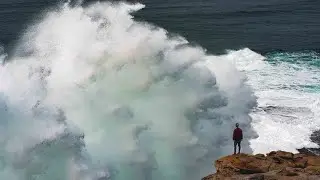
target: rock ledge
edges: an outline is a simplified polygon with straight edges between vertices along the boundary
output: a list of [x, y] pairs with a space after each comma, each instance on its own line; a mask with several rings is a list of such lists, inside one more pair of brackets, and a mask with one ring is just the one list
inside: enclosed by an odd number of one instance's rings
[[216, 161], [215, 164], [217, 171], [216, 173], [203, 178], [201, 180], [320, 180], [320, 156], [310, 155], [300, 153], [296, 154], [291, 153], [282, 151], [272, 151], [266, 155], [262, 154], [253, 155], [243, 154], [232, 155], [224, 157]]

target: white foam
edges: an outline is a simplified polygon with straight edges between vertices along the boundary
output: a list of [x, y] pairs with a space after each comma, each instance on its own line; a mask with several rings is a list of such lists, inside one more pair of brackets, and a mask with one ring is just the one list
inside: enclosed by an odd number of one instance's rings
[[[229, 59], [236, 63], [238, 68], [246, 73], [248, 77], [248, 82], [253, 88], [258, 99], [258, 109], [251, 114], [253, 120], [252, 124], [259, 137], [250, 141], [254, 153], [266, 153], [275, 150], [282, 150], [286, 151], [297, 152], [296, 148], [309, 147], [316, 147], [318, 146], [310, 141], [310, 137], [311, 133], [320, 128], [319, 111], [319, 105], [320, 94], [316, 92], [306, 92], [300, 85], [317, 85], [320, 77], [320, 71], [307, 65], [297, 65], [284, 62], [272, 65], [266, 61], [264, 57], [247, 49], [229, 53]], [[259, 108], [266, 108], [272, 106], [276, 108], [268, 112], [263, 111]]]
[[[250, 145], [254, 153], [262, 153], [277, 149], [291, 151], [304, 146], [316, 147], [309, 139], [311, 132], [319, 127], [319, 94], [284, 87], [318, 83], [319, 71], [286, 63], [275, 65], [271, 65], [264, 61], [264, 57], [248, 49], [233, 51], [221, 56], [208, 55], [201, 47], [189, 47], [185, 39], [180, 37], [168, 38], [166, 30], [143, 23], [134, 21], [129, 13], [142, 9], [144, 5], [97, 3], [86, 7], [77, 7], [71, 8], [66, 5], [62, 9], [50, 12], [38, 23], [29, 28], [20, 42], [15, 55], [0, 70], [1, 114], [3, 118], [1, 122], [1, 155], [8, 157], [4, 163], [5, 168], [0, 173], [0, 178], [9, 179], [17, 179], [30, 178], [27, 173], [42, 174], [41, 179], [78, 179], [93, 179], [98, 176], [106, 175], [118, 179], [126, 178], [143, 179], [182, 179], [191, 180], [198, 179], [212, 171], [212, 159], [232, 153], [233, 148], [231, 133], [235, 122], [240, 122], [244, 130], [246, 139], [250, 139]], [[67, 130], [77, 134], [85, 133], [85, 149], [80, 149], [80, 155], [71, 149], [63, 149], [64, 145], [74, 143], [78, 140], [63, 141], [48, 148], [40, 143], [60, 138]], [[255, 99], [249, 86], [246, 85], [246, 75], [258, 99], [258, 108], [251, 113], [252, 121], [248, 116], [255, 104]], [[57, 108], [61, 108], [66, 116], [66, 125], [55, 121], [59, 115]], [[50, 173], [32, 172], [39, 168], [39, 162], [50, 167]], [[250, 153], [249, 142], [244, 141], [244, 152]], [[107, 170], [110, 166], [120, 172], [117, 176]], [[278, 107], [268, 112], [260, 110], [268, 106]], [[39, 153], [36, 149], [43, 149], [49, 156]], [[63, 173], [54, 172], [63, 169], [69, 172]], [[40, 106], [33, 108], [40, 99]], [[81, 161], [74, 160], [80, 156]], [[258, 135], [252, 130], [251, 125]]]
[[[97, 176], [96, 171], [109, 176], [106, 169], [116, 169], [117, 175], [110, 173], [113, 179], [121, 179], [125, 178], [163, 180], [179, 179], [190, 180], [199, 179], [212, 171], [212, 160], [233, 152], [233, 145], [231, 135], [235, 123], [239, 122], [244, 130], [246, 139], [243, 143], [243, 151], [248, 153], [252, 152], [247, 141], [256, 135], [250, 126], [251, 120], [248, 114], [255, 103], [255, 99], [250, 88], [245, 83], [245, 75], [237, 70], [233, 64], [227, 61], [229, 55], [223, 56], [208, 56], [201, 47], [192, 47], [187, 45], [187, 41], [182, 37], [168, 38], [166, 30], [143, 23], [134, 21], [129, 13], [145, 7], [140, 4], [131, 5], [125, 4], [96, 3], [84, 8], [79, 6], [71, 8], [66, 5], [61, 9], [49, 13], [38, 23], [29, 28], [20, 42], [15, 54], [2, 69], [0, 90], [4, 95], [4, 101], [8, 107], [3, 127], [8, 130], [1, 133], [9, 140], [3, 143], [5, 156], [12, 156], [5, 164], [23, 179], [36, 175], [41, 179], [63, 179], [79, 177], [93, 179]], [[85, 148], [69, 146], [80, 141], [74, 138], [61, 138], [68, 130], [75, 134], [84, 134]], [[57, 109], [62, 109], [66, 118], [66, 125], [55, 120], [64, 119]], [[22, 170], [11, 166], [12, 162]], [[51, 146], [45, 146], [47, 141]], [[44, 165], [49, 168], [41, 169]], [[0, 174], [0, 178], [7, 176]]]

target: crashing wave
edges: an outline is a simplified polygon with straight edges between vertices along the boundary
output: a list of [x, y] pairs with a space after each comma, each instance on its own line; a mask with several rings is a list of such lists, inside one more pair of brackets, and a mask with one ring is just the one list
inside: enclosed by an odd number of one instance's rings
[[[212, 168], [212, 159], [232, 152], [230, 133], [235, 122], [239, 122], [246, 133], [246, 139], [254, 138], [255, 134], [251, 127], [249, 114], [256, 101], [243, 73], [238, 71], [233, 64], [221, 56], [208, 55], [203, 48], [191, 46], [183, 37], [170, 37], [164, 29], [142, 22], [135, 21], [130, 13], [140, 10], [145, 5], [120, 3], [95, 3], [86, 7], [65, 5], [59, 9], [48, 12], [42, 20], [29, 28], [17, 46], [14, 54], [0, 70], [0, 91], [3, 97], [2, 105], [6, 107], [2, 112], [1, 129], [1, 154], [4, 158], [0, 177], [6, 179], [106, 179], [169, 180], [174, 179], [195, 180], [209, 173]], [[251, 152], [248, 141], [244, 141], [244, 151]]]

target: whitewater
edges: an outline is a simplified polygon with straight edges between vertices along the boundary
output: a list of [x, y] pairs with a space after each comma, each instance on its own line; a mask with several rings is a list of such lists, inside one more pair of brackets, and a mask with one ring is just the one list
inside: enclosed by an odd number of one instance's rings
[[0, 87], [0, 131], [1, 179], [24, 180], [34, 179], [41, 180], [101, 180], [105, 179], [120, 180], [126, 179], [141, 180], [192, 180], [199, 179], [213, 171], [212, 163], [216, 158], [232, 153], [233, 145], [231, 137], [234, 125], [237, 121], [244, 131], [243, 151], [247, 153], [264, 153], [270, 150], [280, 149], [294, 152], [301, 147], [318, 147], [308, 139], [310, 134], [320, 126], [318, 119], [319, 95], [313, 91], [305, 92], [305, 88], [281, 90], [277, 88], [288, 82], [316, 85], [320, 72], [315, 68], [309, 68], [288, 63], [272, 64], [267, 62], [265, 57], [246, 48], [238, 51], [229, 51], [224, 55], [217, 56], [209, 54], [200, 46], [190, 45], [185, 38], [172, 34], [161, 28], [148, 23], [134, 20], [132, 14], [145, 6], [140, 4], [98, 2], [86, 6], [63, 4], [59, 8], [45, 12], [42, 19], [29, 26], [9, 56], [1, 48]]

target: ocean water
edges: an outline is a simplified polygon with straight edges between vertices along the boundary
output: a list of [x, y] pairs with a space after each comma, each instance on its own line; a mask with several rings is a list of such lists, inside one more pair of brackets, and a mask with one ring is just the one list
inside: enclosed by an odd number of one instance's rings
[[310, 134], [320, 128], [319, 112], [320, 44], [319, 2], [311, 0], [291, 1], [287, 0], [249, 1], [214, 1], [210, 2], [194, 1], [173, 1], [167, 2], [146, 0], [141, 2], [75, 1], [66, 2], [37, 0], [0, 2], [0, 58], [1, 62], [0, 71], [0, 179], [25, 180], [122, 180], [126, 179], [141, 180], [195, 180], [213, 172], [212, 161], [222, 156], [232, 153], [233, 145], [231, 137], [234, 125], [237, 121], [244, 131], [243, 151], [247, 153], [265, 153], [271, 150], [284, 150], [294, 152], [303, 147], [318, 148], [317, 144], [310, 141]]

